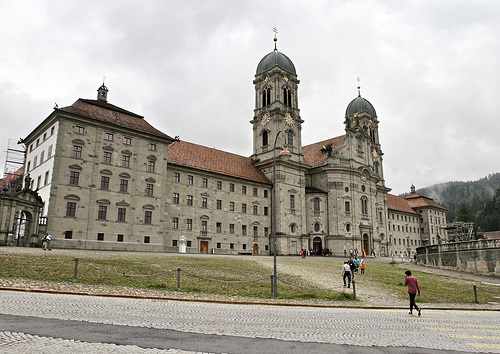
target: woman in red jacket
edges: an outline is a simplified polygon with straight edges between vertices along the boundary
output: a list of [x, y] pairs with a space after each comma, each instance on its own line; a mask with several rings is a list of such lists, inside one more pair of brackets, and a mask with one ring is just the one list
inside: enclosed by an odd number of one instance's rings
[[421, 314], [421, 310], [417, 305], [415, 302], [415, 297], [418, 293], [419, 298], [420, 296], [420, 291], [417, 279], [413, 276], [412, 277], [411, 272], [412, 271], [408, 270], [404, 273], [406, 274], [405, 282], [404, 284], [408, 286], [408, 290], [410, 301], [410, 310], [409, 314], [412, 314], [412, 311], [414, 307], [418, 312], [418, 316], [422, 315]]

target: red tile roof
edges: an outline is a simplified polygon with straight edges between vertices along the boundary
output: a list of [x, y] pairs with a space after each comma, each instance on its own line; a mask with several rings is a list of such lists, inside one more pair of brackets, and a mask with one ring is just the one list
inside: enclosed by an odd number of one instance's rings
[[346, 134], [341, 136], [329, 139], [309, 145], [303, 147], [302, 152], [304, 156], [304, 161], [312, 167], [316, 167], [323, 166], [327, 164], [328, 156], [328, 151], [331, 150], [340, 148], [344, 144], [346, 139]]
[[412, 214], [418, 214], [416, 211], [411, 208], [407, 200], [401, 197], [388, 193], [387, 196], [388, 206], [388, 210], [390, 210], [407, 213]]
[[83, 99], [78, 99], [73, 105], [59, 109], [59, 110], [110, 124], [119, 126], [164, 138], [173, 140], [171, 137], [158, 130], [145, 121], [144, 117], [128, 111], [103, 101]]
[[203, 171], [211, 172], [248, 180], [262, 183], [271, 184], [271, 182], [259, 169], [252, 165], [250, 158], [195, 144], [183, 141], [175, 141], [169, 145], [167, 163], [197, 169]]
[[427, 207], [433, 207], [438, 209], [447, 210], [447, 209], [437, 203], [432, 199], [415, 193], [410, 193], [409, 195], [404, 198], [408, 201], [408, 203], [412, 208]]

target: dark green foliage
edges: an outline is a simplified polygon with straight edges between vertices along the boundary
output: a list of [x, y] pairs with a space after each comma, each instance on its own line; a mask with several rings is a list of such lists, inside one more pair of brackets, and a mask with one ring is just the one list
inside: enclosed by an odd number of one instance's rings
[[478, 212], [477, 218], [477, 222], [481, 227], [482, 231], [496, 231], [500, 230], [500, 188], [498, 188], [495, 193], [495, 194], [491, 199], [487, 200], [482, 210]]

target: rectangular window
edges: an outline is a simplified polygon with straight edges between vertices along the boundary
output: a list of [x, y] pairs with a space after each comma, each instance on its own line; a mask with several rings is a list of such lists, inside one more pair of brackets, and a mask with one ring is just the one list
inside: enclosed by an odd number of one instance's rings
[[55, 129], [55, 127], [52, 127], [51, 130], [51, 137], [54, 133]]
[[117, 237], [117, 242], [123, 242], [124, 240], [124, 235], [122, 234], [118, 234]]
[[269, 234], [269, 229], [270, 228], [266, 227], [264, 229], [264, 235], [266, 238]]
[[192, 219], [186, 219], [186, 229], [188, 230], [192, 230], [193, 225], [192, 223]]
[[38, 147], [40, 143], [40, 141], [38, 138], [36, 141], [36, 147]]
[[345, 201], [345, 211], [346, 213], [350, 213], [350, 203], [349, 201]]
[[155, 172], [155, 161], [148, 160], [147, 165], [147, 172]]
[[72, 239], [72, 237], [73, 231], [65, 231], [65, 239]]
[[97, 219], [102, 220], [106, 220], [107, 214], [107, 206], [101, 206], [101, 204], [98, 208], [98, 214]]
[[267, 198], [268, 198], [268, 190], [264, 190], [264, 197]]
[[178, 243], [177, 244], [177, 240], [172, 240], [172, 247], [177, 247]]
[[175, 204], [179, 204], [180, 199], [179, 194], [180, 193], [173, 193], [172, 203]]
[[253, 196], [256, 197], [258, 196], [258, 189], [257, 188], [253, 188]]
[[144, 223], [147, 224], [152, 224], [152, 211], [145, 211], [144, 218]]
[[216, 203], [216, 208], [219, 210], [223, 209], [222, 208], [222, 200], [217, 200]]
[[45, 152], [43, 150], [40, 155], [40, 164], [43, 163], [44, 159]]
[[234, 249], [234, 243], [230, 243], [230, 249]]
[[37, 181], [37, 187], [35, 188], [39, 189], [41, 186], [41, 176], [38, 176]]
[[178, 229], [178, 219], [177, 217], [173, 217], [172, 220], [172, 229]]
[[258, 207], [257, 205], [253, 205], [253, 215], [258, 215]]
[[150, 242], [150, 236], [144, 236], [144, 243], [149, 244]]
[[131, 138], [125, 137], [123, 139], [123, 144], [127, 145], [131, 145]]
[[[82, 156], [82, 147], [77, 145], [74, 145], [72, 151], [72, 157], [75, 158], [81, 158]], [[36, 161], [34, 164], [34, 167], [36, 167]]]
[[146, 196], [153, 196], [154, 192], [154, 185], [150, 183], [147, 183], [146, 186], [146, 191], [145, 189]]
[[122, 158], [122, 167], [130, 167], [130, 156], [126, 155], [123, 155]]
[[97, 240], [100, 241], [104, 241], [104, 233], [98, 233], [97, 236]]
[[230, 183], [230, 189], [229, 187], [230, 191], [230, 192], [234, 192], [234, 184], [232, 183]]
[[290, 209], [295, 210], [295, 197], [294, 195], [290, 195]]
[[187, 204], [188, 206], [192, 206], [193, 204], [193, 197], [192, 195], [188, 195], [187, 198]]
[[66, 216], [69, 217], [75, 217], [76, 215], [76, 203], [74, 202], [67, 202], [66, 211]]
[[69, 182], [70, 185], [78, 185], [79, 183], [79, 172], [75, 171], [70, 171], [70, 175]]
[[208, 206], [208, 202], [206, 197], [202, 197], [202, 201], [201, 206], [203, 208], [207, 208]]
[[103, 156], [102, 162], [107, 164], [111, 164], [112, 158], [112, 153], [110, 152], [105, 152], [104, 151]]
[[105, 190], [109, 190], [109, 182], [110, 178], [106, 176], [101, 176], [101, 189]]
[[52, 155], [52, 145], [50, 145], [48, 149], [47, 158], [48, 160]]
[[202, 178], [202, 187], [207, 188], [208, 186], [208, 179], [206, 178]]
[[207, 224], [208, 226], [207, 220], [202, 220], [201, 229], [202, 232], [207, 232]]
[[36, 168], [37, 164], [38, 156], [35, 156], [33, 162], [33, 168]]
[[174, 172], [173, 177], [173, 181], [176, 183], [180, 183], [180, 173], [176, 172]]
[[234, 224], [230, 224], [229, 226], [230, 234], [234, 234], [235, 232]]
[[192, 175], [188, 175], [188, 185], [193, 185], [194, 181], [194, 177]]
[[219, 241], [216, 246], [219, 250], [221, 248], [221, 244]]
[[264, 207], [264, 215], [267, 216], [268, 214], [268, 207]]
[[47, 137], [47, 133], [45, 132], [43, 135], [43, 141], [45, 141]]
[[84, 127], [79, 126], [75, 126], [75, 128], [74, 132], [78, 134], [84, 134]]
[[222, 181], [217, 181], [217, 190], [222, 190]]
[[253, 236], [256, 237], [258, 236], [258, 228], [259, 227], [255, 226], [253, 228]]
[[246, 250], [247, 249], [247, 245], [245, 244], [243, 244], [242, 247], [243, 250]]
[[244, 203], [242, 203], [242, 213], [246, 213], [247, 211], [247, 205]]
[[246, 186], [242, 186], [242, 194], [246, 194], [247, 193]]
[[104, 138], [104, 140], [111, 141], [113, 141], [113, 134], [111, 133], [105, 133]]
[[235, 205], [235, 204], [232, 200], [229, 204], [229, 209], [230, 211], [234, 211]]
[[127, 193], [128, 191], [128, 180], [124, 179], [121, 179], [120, 182], [120, 192]]
[[148, 148], [148, 150], [152, 151], [156, 151], [157, 149], [157, 145], [152, 143], [149, 143]]
[[117, 221], [121, 222], [125, 222], [126, 220], [126, 208], [118, 208], [118, 216]]
[[222, 231], [222, 223], [218, 222], [216, 224], [216, 231], [217, 233], [221, 233]]
[[192, 241], [188, 240], [187, 243], [187, 247], [192, 247]]
[[246, 225], [242, 225], [242, 235], [247, 235], [247, 227]]

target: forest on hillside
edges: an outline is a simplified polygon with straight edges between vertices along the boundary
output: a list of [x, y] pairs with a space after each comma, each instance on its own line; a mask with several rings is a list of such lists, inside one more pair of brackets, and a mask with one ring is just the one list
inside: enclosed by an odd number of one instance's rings
[[[496, 231], [500, 230], [500, 173], [495, 173], [487, 176], [476, 181], [469, 181], [465, 182], [457, 181], [438, 184], [416, 190], [416, 193], [431, 198], [447, 209], [447, 222], [450, 223], [456, 221], [468, 221], [466, 220], [457, 220], [460, 209], [464, 207], [467, 208], [477, 227], [480, 227], [484, 231]], [[400, 196], [404, 197], [408, 195], [407, 193]]]

